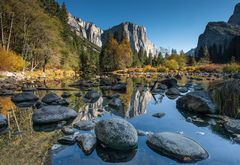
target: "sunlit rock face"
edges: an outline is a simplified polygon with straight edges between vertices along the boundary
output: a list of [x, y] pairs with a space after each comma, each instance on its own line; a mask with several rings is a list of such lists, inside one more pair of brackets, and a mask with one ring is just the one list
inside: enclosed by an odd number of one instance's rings
[[143, 50], [147, 52], [148, 56], [151, 52], [152, 55], [156, 55], [158, 51], [155, 47], [155, 45], [148, 39], [146, 28], [129, 22], [125, 22], [111, 28], [107, 30], [103, 30], [92, 23], [84, 21], [80, 18], [74, 17], [69, 13], [68, 23], [76, 33], [79, 36], [81, 36], [96, 45], [100, 47], [101, 47], [106, 43], [108, 35], [111, 33], [118, 37], [119, 41], [122, 39], [125, 34], [126, 34], [131, 44], [132, 49], [137, 52], [142, 48]]
[[150, 91], [146, 89], [147, 90], [137, 90], [133, 92], [131, 100], [129, 109], [128, 110], [128, 117], [133, 117], [138, 116], [142, 114], [145, 114], [147, 111], [147, 106], [151, 99], [152, 99], [152, 95]]
[[82, 120], [90, 120], [94, 119], [100, 115], [102, 115], [100, 114], [102, 113], [97, 110], [102, 109], [103, 99], [104, 98], [100, 97], [97, 102], [93, 103], [89, 103], [79, 109], [78, 115], [76, 119], [75, 119], [73, 123], [78, 122]]
[[129, 22], [125, 22], [113, 27], [108, 30], [104, 31], [102, 38], [103, 44], [106, 43], [107, 39], [107, 36], [111, 33], [120, 40], [122, 40], [123, 36], [126, 35], [129, 40], [131, 44], [132, 49], [138, 53], [141, 48], [147, 52], [147, 54], [151, 54], [150, 53], [154, 55], [157, 54], [157, 50], [154, 45], [149, 39], [147, 35], [147, 31], [145, 27]]
[[69, 18], [68, 22], [72, 28], [76, 31], [77, 35], [81, 36], [87, 39], [94, 44], [100, 47], [102, 46], [101, 36], [103, 32], [103, 30], [98, 27], [94, 24], [89, 22], [86, 22], [79, 18], [75, 17], [74, 17], [70, 14], [69, 13]]

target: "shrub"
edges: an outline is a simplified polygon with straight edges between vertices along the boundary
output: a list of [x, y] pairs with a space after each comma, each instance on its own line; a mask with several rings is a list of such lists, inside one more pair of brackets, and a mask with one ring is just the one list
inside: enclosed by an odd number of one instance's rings
[[25, 66], [25, 62], [22, 57], [16, 54], [15, 52], [11, 51], [7, 51], [0, 48], [0, 70], [3, 71], [16, 71], [23, 70]]
[[160, 72], [167, 72], [168, 70], [169, 69], [165, 67], [160, 65], [159, 67], [158, 65], [157, 71]]
[[179, 66], [176, 60], [172, 59], [170, 60], [166, 60], [164, 66], [169, 69], [169, 70], [174, 71], [179, 69]]
[[240, 72], [240, 65], [235, 63], [231, 63], [233, 64], [226, 64], [222, 69], [223, 72], [230, 73], [235, 73]]
[[151, 65], [148, 65], [143, 68], [143, 72], [157, 72], [157, 68], [152, 67]]
[[240, 116], [240, 80], [229, 80], [231, 81], [222, 82], [217, 84], [211, 85], [210, 84], [209, 91], [210, 94], [217, 106], [220, 114], [229, 116], [235, 118], [239, 118]]

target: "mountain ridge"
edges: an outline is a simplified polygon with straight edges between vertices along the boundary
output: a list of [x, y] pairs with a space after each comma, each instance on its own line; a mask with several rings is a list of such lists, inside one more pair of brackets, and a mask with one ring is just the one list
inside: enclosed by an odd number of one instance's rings
[[100, 47], [101, 47], [106, 43], [107, 37], [109, 33], [115, 34], [116, 37], [117, 35], [118, 40], [121, 40], [125, 34], [126, 34], [131, 44], [132, 49], [138, 53], [141, 48], [146, 51], [149, 56], [150, 54], [154, 55], [158, 54], [158, 50], [148, 37], [146, 27], [138, 25], [134, 23], [127, 21], [123, 22], [108, 29], [104, 30], [97, 26], [93, 23], [84, 21], [80, 18], [72, 16], [69, 12], [68, 17], [68, 22], [70, 26], [71, 26], [73, 31], [75, 31], [77, 35], [81, 36], [86, 39]]

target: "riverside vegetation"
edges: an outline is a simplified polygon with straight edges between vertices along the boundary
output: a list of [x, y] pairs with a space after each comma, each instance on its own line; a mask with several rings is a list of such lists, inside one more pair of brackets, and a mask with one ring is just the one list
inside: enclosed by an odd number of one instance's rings
[[100, 47], [77, 33], [69, 23], [69, 14], [64, 3], [60, 5], [54, 0], [9, 0], [4, 2], [0, 0], [0, 27], [1, 31], [0, 50], [0, 68], [2, 75], [0, 81], [0, 164], [65, 164], [100, 164], [113, 163], [136, 164], [180, 164], [184, 163], [213, 164], [229, 164], [238, 165], [240, 161], [238, 154], [240, 150], [240, 61], [234, 50], [238, 48], [238, 36], [231, 43], [231, 48], [224, 51], [227, 61], [218, 61], [216, 57], [219, 53], [215, 47], [200, 47], [196, 55], [190, 55], [182, 51], [178, 52], [174, 49], [170, 52], [153, 54], [142, 47], [137, 51], [133, 48], [127, 33], [120, 35], [116, 31], [107, 33], [106, 42]]

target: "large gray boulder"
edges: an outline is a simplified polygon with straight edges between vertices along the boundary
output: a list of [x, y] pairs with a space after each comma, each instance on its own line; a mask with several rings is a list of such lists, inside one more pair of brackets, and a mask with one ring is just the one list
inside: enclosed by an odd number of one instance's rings
[[42, 124], [55, 123], [60, 121], [73, 119], [78, 116], [77, 115], [76, 111], [73, 110], [67, 107], [56, 105], [58, 106], [49, 105], [51, 106], [45, 106], [39, 109], [35, 112], [34, 112], [32, 116], [32, 120], [34, 124]]
[[98, 140], [105, 145], [110, 148], [118, 150], [127, 150], [135, 148], [137, 146], [138, 138], [137, 132], [133, 125], [123, 119], [114, 118], [112, 119], [108, 119], [100, 121], [96, 124], [95, 129], [95, 133]]
[[208, 154], [206, 150], [197, 143], [194, 141], [182, 135], [174, 133], [166, 132], [162, 133], [149, 134], [147, 141], [148, 146], [159, 153], [174, 159], [181, 162], [193, 162], [201, 160], [208, 158]]
[[240, 120], [238, 119], [229, 119], [225, 124], [224, 122], [224, 127], [228, 132], [236, 134], [240, 134]]
[[177, 103], [177, 108], [184, 110], [193, 112], [198, 113], [216, 113], [217, 109], [215, 105], [209, 96], [207, 92], [203, 91], [194, 91], [196, 92], [191, 92], [182, 97], [177, 100], [176, 105]]
[[31, 92], [22, 92], [24, 93], [16, 94], [16, 95], [12, 97], [12, 101], [16, 103], [27, 102], [34, 102], [38, 100], [38, 97]]

